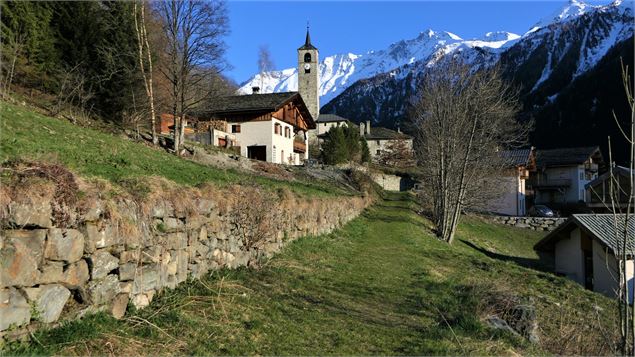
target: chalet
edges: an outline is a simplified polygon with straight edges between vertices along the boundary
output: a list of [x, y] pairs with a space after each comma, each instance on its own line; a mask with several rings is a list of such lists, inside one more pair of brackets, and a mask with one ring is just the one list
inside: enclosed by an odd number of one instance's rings
[[[240, 155], [253, 159], [282, 164], [299, 165], [308, 158], [308, 138], [307, 131], [316, 127], [313, 119], [299, 93], [295, 92], [256, 94], [220, 98], [204, 116], [214, 120], [226, 122], [226, 131], [219, 130], [217, 139], [230, 135], [240, 146]], [[217, 141], [213, 145], [220, 145]]]
[[572, 211], [586, 210], [585, 201], [585, 185], [596, 178], [599, 168], [604, 162], [599, 146], [589, 147], [568, 148], [544, 150], [536, 150], [536, 174], [528, 181], [535, 194], [535, 204], [547, 205], [551, 208]]
[[535, 156], [534, 147], [526, 149], [510, 150], [499, 151], [506, 167], [499, 179], [500, 196], [488, 203], [488, 210], [498, 214], [513, 216], [525, 216], [527, 207], [527, 197], [530, 193], [526, 188], [526, 182], [531, 172], [535, 171]]
[[[633, 185], [632, 181], [631, 170], [628, 168], [620, 166], [615, 166], [611, 169], [585, 185], [586, 193], [586, 202], [587, 206], [596, 212], [607, 212], [612, 208], [611, 195], [611, 189], [618, 211], [623, 212], [627, 207], [631, 189]], [[611, 170], [613, 175], [614, 179], [611, 181]]]
[[[556, 274], [565, 276], [590, 290], [614, 297], [619, 288], [618, 269], [622, 256], [622, 243], [619, 237], [624, 237], [625, 215], [599, 214], [573, 214], [568, 220], [537, 243], [534, 248], [544, 258], [553, 259], [554, 267]], [[635, 243], [634, 239], [629, 239], [626, 246], [627, 266], [631, 267], [627, 280], [629, 284], [629, 289], [633, 292], [633, 259], [635, 251]], [[629, 218], [627, 230], [629, 237], [635, 237], [635, 219]]]

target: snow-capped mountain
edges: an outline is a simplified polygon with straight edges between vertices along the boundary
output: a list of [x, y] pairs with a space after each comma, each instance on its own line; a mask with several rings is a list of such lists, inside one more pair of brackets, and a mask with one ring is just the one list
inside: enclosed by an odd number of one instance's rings
[[[322, 103], [326, 103], [337, 96], [344, 90], [357, 81], [393, 71], [393, 75], [401, 74], [405, 75], [408, 71], [396, 71], [401, 67], [415, 63], [423, 62], [430, 66], [445, 55], [475, 48], [486, 51], [495, 56], [520, 38], [521, 36], [503, 31], [486, 33], [482, 38], [466, 40], [450, 32], [436, 32], [430, 29], [420, 33], [416, 38], [408, 40], [402, 40], [392, 44], [386, 49], [377, 51], [370, 51], [364, 54], [340, 54], [324, 57], [320, 64], [320, 86], [319, 91]], [[251, 93], [253, 86], [259, 86], [262, 93], [289, 91], [297, 91], [297, 68], [292, 68], [279, 71], [266, 72], [255, 76], [240, 86], [238, 93], [247, 94]]]
[[[557, 12], [540, 20], [522, 36], [503, 31], [486, 33], [482, 38], [465, 40], [452, 32], [428, 30], [421, 32], [416, 38], [394, 42], [387, 49], [360, 54], [341, 54], [324, 57], [320, 64], [320, 93], [323, 112], [335, 112], [348, 115], [352, 118], [363, 116], [385, 124], [404, 115], [407, 97], [411, 95], [422, 73], [446, 56], [460, 57], [466, 62], [475, 66], [489, 65], [500, 63], [507, 71], [510, 76], [520, 81], [523, 88], [532, 92], [549, 91], [547, 97], [553, 100], [562, 86], [549, 85], [551, 77], [564, 77], [563, 83], [567, 83], [593, 68], [606, 54], [612, 46], [633, 36], [633, 2], [618, 0], [608, 5], [590, 5], [577, 0], [571, 0]], [[256, 75], [241, 86], [238, 93], [249, 94], [254, 86], [259, 86], [264, 93], [297, 90], [297, 69], [291, 68]]]

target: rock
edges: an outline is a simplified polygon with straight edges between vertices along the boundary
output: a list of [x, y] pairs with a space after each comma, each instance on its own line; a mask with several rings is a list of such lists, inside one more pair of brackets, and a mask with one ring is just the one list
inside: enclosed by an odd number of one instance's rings
[[3, 243], [3, 247], [0, 251], [0, 287], [17, 286], [30, 286], [35, 285], [39, 278], [40, 273], [38, 270], [43, 259], [44, 241], [46, 234], [46, 230], [39, 230], [9, 230], [5, 231], [5, 238]]
[[63, 280], [61, 281], [63, 285], [70, 289], [76, 289], [81, 287], [88, 281], [89, 277], [89, 271], [88, 266], [85, 260], [81, 260], [77, 262], [66, 267], [63, 273]]
[[141, 255], [141, 261], [144, 263], [159, 263], [161, 258], [162, 249], [161, 247], [157, 245], [158, 246], [147, 247], [149, 248], [144, 249]]
[[25, 297], [15, 288], [12, 287], [7, 289], [0, 289], [0, 331], [4, 331], [14, 326], [22, 326], [28, 324], [31, 318], [31, 309]]
[[533, 343], [539, 343], [538, 324], [537, 324], [535, 308], [531, 305], [517, 305], [512, 310], [510, 314], [512, 316], [508, 320], [513, 329]]
[[72, 229], [66, 229], [52, 228], [48, 230], [45, 251], [44, 255], [47, 259], [60, 261], [64, 261], [71, 263], [78, 261], [82, 257], [84, 248], [84, 236], [79, 231]]
[[64, 280], [64, 272], [63, 274], [64, 266], [64, 262], [56, 262], [52, 261], [46, 263], [41, 269], [41, 273], [38, 280], [38, 284], [49, 284], [56, 283], [60, 282]]
[[172, 217], [168, 217], [163, 219], [163, 223], [164, 227], [167, 232], [171, 232], [179, 230], [183, 228], [184, 226], [183, 221], [182, 223], [179, 219]]
[[137, 268], [137, 264], [135, 263], [125, 263], [127, 264], [120, 265], [119, 268], [119, 280], [122, 281], [127, 281], [134, 280]]
[[51, 217], [52, 213], [50, 201], [45, 199], [37, 203], [31, 202], [21, 202], [11, 201], [8, 206], [9, 217], [8, 218], [9, 224], [14, 227], [27, 228], [48, 228], [52, 227]]
[[115, 257], [108, 252], [103, 250], [95, 252], [90, 258], [91, 260], [91, 280], [97, 280], [103, 278], [113, 270], [119, 267], [119, 259]]
[[111, 225], [106, 225], [101, 229], [97, 224], [88, 222], [85, 227], [85, 251], [89, 253], [93, 252], [97, 249], [111, 246], [117, 243], [118, 239], [115, 231]]
[[106, 276], [103, 280], [97, 281], [90, 281], [88, 284], [88, 288], [93, 304], [98, 305], [106, 304], [110, 302], [119, 292], [119, 282], [117, 276], [113, 274]]
[[175, 250], [178, 249], [182, 249], [187, 247], [187, 236], [185, 233], [181, 232], [176, 232], [178, 233], [171, 233], [167, 235], [166, 242], [166, 248]]
[[125, 314], [129, 300], [129, 294], [125, 293], [121, 293], [123, 294], [118, 294], [113, 301], [111, 309], [112, 314], [115, 319], [122, 319]]
[[517, 336], [520, 336], [505, 320], [501, 318], [496, 315], [492, 315], [488, 316], [484, 319], [487, 325], [491, 327], [492, 328], [505, 331]]
[[128, 293], [128, 294], [132, 292], [132, 282], [128, 281], [126, 282], [120, 282], [119, 287], [119, 291], [122, 293]]
[[205, 215], [206, 215], [212, 212], [217, 206], [215, 202], [211, 200], [203, 198], [199, 198], [197, 201], [197, 209], [200, 214]]
[[160, 278], [160, 267], [157, 265], [150, 265], [148, 266], [143, 266], [138, 268], [136, 277], [133, 283], [132, 289], [132, 293], [135, 294], [142, 293], [151, 290], [155, 289], [159, 286]]
[[80, 216], [81, 220], [87, 222], [91, 222], [98, 221], [103, 213], [104, 213], [104, 209], [102, 201], [95, 199], [86, 200], [87, 207], [86, 208], [86, 212]]
[[37, 320], [46, 323], [50, 323], [58, 320], [61, 314], [63, 309], [71, 294], [69, 290], [63, 286], [58, 284], [54, 284], [50, 285], [42, 285], [37, 288], [31, 288], [25, 289], [28, 298], [34, 305], [37, 312]]
[[522, 223], [516, 223], [514, 226], [518, 228], [530, 228], [530, 226], [526, 224]]
[[136, 249], [138, 250], [123, 251], [120, 255], [120, 263], [137, 262], [139, 261], [140, 257], [140, 250]]
[[154, 218], [163, 218], [169, 216], [173, 216], [174, 212], [174, 210], [170, 202], [165, 201], [161, 201], [153, 206], [152, 209], [151, 216]]
[[142, 309], [146, 307], [150, 304], [150, 302], [148, 298], [145, 294], [138, 294], [133, 297], [132, 302], [136, 309]]

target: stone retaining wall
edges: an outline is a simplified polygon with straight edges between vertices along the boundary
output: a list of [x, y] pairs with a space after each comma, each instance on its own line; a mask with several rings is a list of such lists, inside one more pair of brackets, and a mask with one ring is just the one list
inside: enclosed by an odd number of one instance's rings
[[362, 196], [305, 198], [284, 190], [275, 193], [255, 187], [232, 186], [222, 189], [171, 189], [173, 183], [161, 183], [150, 196], [140, 200], [124, 194], [108, 198], [110, 189], [83, 182], [80, 188], [84, 195], [82, 203], [62, 215], [53, 188], [18, 198], [0, 190], [0, 216], [3, 228], [0, 234], [0, 337], [11, 340], [24, 334], [27, 326], [32, 328], [82, 316], [86, 313], [107, 310], [117, 318], [124, 316], [129, 302], [139, 308], [147, 306], [157, 292], [165, 288], [173, 288], [190, 278], [199, 278], [211, 270], [249, 266], [279, 251], [285, 243], [299, 237], [330, 232], [356, 217], [373, 200]]
[[557, 228], [558, 226], [566, 221], [566, 218], [556, 218], [534, 217], [524, 217], [502, 216], [489, 217], [496, 223], [503, 224], [516, 227], [542, 231], [551, 231]]

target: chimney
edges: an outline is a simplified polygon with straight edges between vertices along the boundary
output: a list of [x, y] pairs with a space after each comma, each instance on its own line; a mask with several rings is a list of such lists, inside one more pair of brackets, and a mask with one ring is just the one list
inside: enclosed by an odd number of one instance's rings
[[365, 133], [365, 125], [364, 123], [360, 123], [359, 130], [359, 135], [363, 137]]
[[259, 94], [260, 90], [260, 87], [258, 86], [253, 86], [252, 89], [252, 94]]
[[365, 127], [365, 131], [367, 135], [370, 135], [371, 127], [371, 122], [372, 121], [368, 120], [367, 119]]

